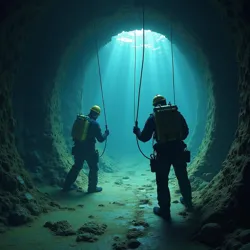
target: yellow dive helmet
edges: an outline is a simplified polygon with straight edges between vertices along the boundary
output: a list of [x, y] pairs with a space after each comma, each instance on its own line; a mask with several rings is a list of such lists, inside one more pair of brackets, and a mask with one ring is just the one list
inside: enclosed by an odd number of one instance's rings
[[99, 116], [101, 112], [101, 108], [97, 105], [94, 105], [90, 110], [98, 114]]
[[161, 95], [156, 95], [153, 99], [153, 106], [158, 106], [156, 105], [162, 102], [162, 101], [166, 101], [165, 97], [164, 97]]

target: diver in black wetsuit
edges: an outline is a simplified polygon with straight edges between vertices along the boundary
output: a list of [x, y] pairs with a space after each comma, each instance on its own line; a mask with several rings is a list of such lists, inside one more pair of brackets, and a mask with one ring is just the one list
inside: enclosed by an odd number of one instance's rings
[[89, 169], [88, 193], [99, 192], [103, 191], [101, 187], [97, 187], [98, 179], [98, 168], [99, 156], [98, 152], [95, 148], [96, 139], [99, 142], [104, 142], [109, 134], [107, 129], [104, 134], [101, 133], [101, 129], [97, 121], [96, 121], [99, 115], [101, 110], [99, 106], [96, 105], [91, 108], [89, 115], [85, 116], [79, 114], [72, 128], [72, 137], [74, 141], [74, 145], [72, 149], [72, 154], [74, 157], [74, 164], [69, 172], [67, 176], [64, 184], [63, 191], [68, 191], [72, 189], [72, 185], [76, 180], [83, 166], [85, 159], [88, 163]]
[[153, 136], [156, 140], [156, 144], [153, 146], [156, 153], [156, 158], [152, 161], [155, 169], [151, 171], [156, 173], [158, 207], [154, 207], [153, 212], [167, 220], [171, 220], [170, 207], [170, 193], [168, 185], [168, 178], [171, 165], [173, 165], [174, 169], [179, 185], [182, 196], [181, 201], [188, 209], [192, 209], [192, 199], [190, 182], [188, 178], [187, 169], [187, 163], [190, 159], [185, 159], [190, 157], [190, 152], [186, 150], [186, 144], [182, 141], [187, 138], [189, 131], [187, 124], [184, 118], [178, 110], [176, 106], [167, 105], [166, 100], [162, 95], [158, 95], [153, 98], [154, 113], [149, 116], [142, 131], [136, 126], [134, 127], [133, 131], [134, 133], [140, 141], [145, 142], [149, 141]]

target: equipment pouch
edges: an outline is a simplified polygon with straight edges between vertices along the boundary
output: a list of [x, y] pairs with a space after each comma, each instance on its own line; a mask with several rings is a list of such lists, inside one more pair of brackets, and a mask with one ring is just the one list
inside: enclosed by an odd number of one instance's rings
[[191, 161], [191, 152], [189, 150], [185, 150], [183, 153], [183, 157], [185, 162], [188, 163]]
[[95, 150], [95, 158], [97, 163], [99, 163], [99, 154], [98, 150]]
[[155, 155], [153, 154], [151, 154], [150, 159], [150, 163], [151, 171], [152, 173], [156, 172], [157, 166], [157, 162], [158, 162]]

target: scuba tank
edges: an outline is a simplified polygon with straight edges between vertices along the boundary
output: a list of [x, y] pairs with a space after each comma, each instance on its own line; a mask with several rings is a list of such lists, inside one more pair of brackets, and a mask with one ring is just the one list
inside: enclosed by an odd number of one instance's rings
[[165, 143], [176, 140], [181, 140], [182, 130], [182, 126], [180, 113], [178, 111], [178, 107], [175, 105], [172, 106], [170, 102], [168, 105], [158, 106], [154, 108], [154, 114], [156, 127], [157, 137], [157, 142], [161, 144], [161, 143]]
[[71, 135], [73, 139], [73, 140], [80, 141], [85, 141], [87, 137], [88, 133], [89, 126], [90, 124], [89, 117], [81, 114], [79, 114], [76, 119], [74, 123], [72, 128]]

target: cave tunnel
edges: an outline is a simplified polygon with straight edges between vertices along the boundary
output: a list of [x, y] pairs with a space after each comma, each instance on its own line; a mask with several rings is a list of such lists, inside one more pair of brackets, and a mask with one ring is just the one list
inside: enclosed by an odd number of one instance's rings
[[[250, 249], [250, 205], [248, 199], [250, 190], [249, 155], [249, 56], [250, 42], [249, 19], [249, 3], [245, 1], [227, 0], [214, 1], [210, 0], [142, 1], [68, 1], [64, 0], [26, 1], [13, 0], [0, 3], [0, 31], [1, 35], [0, 86], [1, 147], [0, 168], [1, 173], [0, 190], [0, 217], [1, 249], [33, 249], [35, 245], [42, 249], [167, 249]], [[138, 113], [138, 124], [141, 129], [152, 111], [152, 99], [157, 93], [165, 96], [167, 101], [177, 105], [189, 125], [189, 134], [185, 142], [191, 153], [191, 161], [186, 166], [192, 189], [194, 210], [190, 212], [179, 202], [180, 190], [173, 169], [169, 175], [169, 187], [171, 195], [171, 209], [172, 223], [167, 223], [151, 211], [157, 203], [157, 188], [155, 176], [150, 170], [149, 161], [139, 152], [133, 132], [139, 89], [143, 47], [145, 55]], [[65, 179], [73, 164], [71, 130], [77, 115], [82, 112], [86, 115], [94, 104], [101, 106], [101, 114], [98, 120], [101, 128], [105, 132], [105, 113], [110, 134], [106, 144], [95, 144], [99, 152], [106, 151], [99, 160], [98, 183], [104, 190], [100, 193], [86, 194], [89, 171], [85, 164], [74, 185], [78, 188], [68, 193], [61, 192]], [[140, 148], [148, 157], [152, 152], [152, 143], [139, 143]], [[105, 112], [102, 100], [100, 74], [102, 78]], [[144, 45], [142, 41], [143, 30], [145, 35]]]

